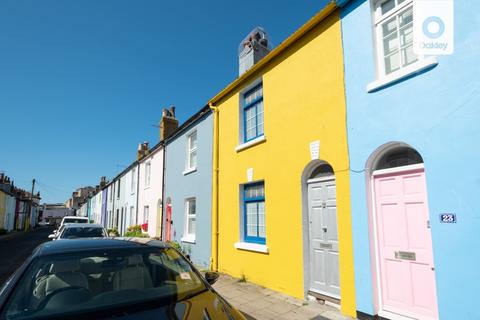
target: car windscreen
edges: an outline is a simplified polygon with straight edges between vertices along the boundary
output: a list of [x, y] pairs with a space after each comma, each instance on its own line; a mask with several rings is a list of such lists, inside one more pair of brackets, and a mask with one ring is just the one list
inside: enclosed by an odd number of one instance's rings
[[95, 237], [103, 237], [107, 236], [104, 233], [103, 228], [99, 227], [66, 227], [64, 231], [59, 238], [66, 239], [84, 238]]
[[65, 218], [63, 222], [64, 224], [69, 223], [88, 223], [88, 219], [76, 218]]
[[173, 248], [143, 247], [137, 248], [100, 250], [68, 254], [49, 255], [35, 259], [17, 284], [0, 318], [13, 319], [29, 319], [55, 317], [63, 317], [93, 314], [104, 312], [116, 311], [149, 303], [168, 305], [193, 296], [206, 290], [205, 285], [187, 261]]

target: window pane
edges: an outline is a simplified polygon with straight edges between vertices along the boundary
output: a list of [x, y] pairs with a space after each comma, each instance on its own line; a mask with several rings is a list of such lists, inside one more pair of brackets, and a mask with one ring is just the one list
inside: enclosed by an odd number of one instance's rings
[[197, 146], [197, 135], [198, 134], [194, 133], [190, 136], [189, 143], [190, 141], [190, 147], [189, 145], [190, 150], [196, 148]]
[[257, 203], [247, 203], [246, 206], [246, 222], [247, 228], [246, 232], [247, 236], [252, 237], [256, 237], [257, 235], [257, 228], [258, 224], [257, 217]]
[[194, 151], [190, 153], [190, 157], [189, 161], [190, 168], [195, 168], [197, 165], [197, 151]]
[[188, 234], [193, 235], [195, 234], [196, 228], [196, 219], [195, 217], [192, 217], [188, 218]]
[[264, 185], [262, 184], [257, 184], [259, 185], [247, 186], [246, 189], [246, 198], [255, 198], [264, 197]]
[[264, 238], [266, 237], [265, 224], [265, 209], [264, 207], [265, 203], [263, 202], [259, 202], [258, 205], [258, 234], [259, 232], [258, 236]]
[[398, 50], [397, 52], [385, 58], [385, 70], [386, 74], [388, 74], [399, 69], [399, 65], [400, 63], [399, 58], [400, 58]]
[[383, 42], [384, 50], [384, 56], [387, 56], [394, 52], [398, 50], [398, 40], [397, 35], [398, 34], [394, 33], [384, 38]]
[[263, 105], [263, 101], [260, 101], [257, 105], [257, 132], [258, 136], [263, 135], [264, 131], [263, 128], [264, 118]]
[[195, 215], [196, 213], [196, 202], [195, 200], [191, 200], [187, 203], [189, 204], [189, 209], [187, 210], [189, 210], [188, 214], [191, 215]]
[[414, 9], [410, 8], [399, 15], [399, 27], [401, 28], [408, 24], [413, 22], [413, 10]]
[[396, 31], [397, 27], [396, 17], [393, 17], [393, 18], [382, 24], [382, 36], [385, 37], [391, 34]]
[[402, 47], [410, 44], [413, 43], [413, 24], [410, 24], [404, 27], [405, 28], [400, 29], [400, 44]]
[[402, 60], [403, 66], [406, 66], [418, 60], [417, 56], [414, 54], [413, 49], [413, 45], [410, 45], [410, 46], [403, 48], [401, 52], [402, 52]]
[[382, 15], [388, 12], [394, 8], [395, 6], [395, 0], [389, 0], [381, 4], [381, 9]]

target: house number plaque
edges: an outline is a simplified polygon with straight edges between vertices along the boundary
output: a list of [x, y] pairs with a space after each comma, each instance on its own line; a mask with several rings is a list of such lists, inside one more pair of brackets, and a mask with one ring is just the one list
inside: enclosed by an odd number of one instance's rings
[[416, 261], [416, 256], [415, 252], [397, 251], [395, 253], [395, 258], [398, 259], [405, 260]]

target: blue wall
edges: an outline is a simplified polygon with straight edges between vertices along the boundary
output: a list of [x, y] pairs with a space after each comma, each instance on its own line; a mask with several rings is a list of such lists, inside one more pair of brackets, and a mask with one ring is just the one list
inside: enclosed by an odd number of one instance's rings
[[[480, 16], [477, 12], [478, 4], [474, 1], [455, 1], [455, 53], [450, 56], [439, 56], [437, 67], [374, 93], [367, 93], [366, 86], [375, 79], [375, 69], [370, 8], [369, 2], [365, 0], [355, 0], [342, 9], [342, 27], [345, 61], [345, 74], [349, 150], [351, 170], [351, 197], [357, 310], [373, 315], [372, 279], [369, 252], [368, 219], [364, 172], [354, 172], [363, 170], [367, 160], [375, 149], [389, 141], [402, 141], [414, 147], [423, 157], [426, 173], [435, 264], [439, 313], [441, 319], [480, 319], [480, 308], [476, 306], [479, 286], [480, 242], [480, 171], [478, 164], [480, 157], [480, 33]], [[443, 224], [438, 221], [441, 212], [455, 212], [459, 221], [455, 224]]]
[[[210, 263], [211, 249], [211, 210], [212, 188], [212, 154], [213, 132], [213, 115], [209, 112], [184, 130], [166, 145], [165, 199], [164, 204], [170, 197], [172, 206], [173, 235], [172, 239], [178, 242], [184, 247], [189, 249], [192, 262], [203, 267], [208, 267]], [[180, 242], [184, 232], [185, 206], [185, 199], [192, 197], [196, 197], [196, 239], [195, 244]], [[197, 130], [197, 171], [184, 175], [187, 153], [187, 137], [193, 130]]]

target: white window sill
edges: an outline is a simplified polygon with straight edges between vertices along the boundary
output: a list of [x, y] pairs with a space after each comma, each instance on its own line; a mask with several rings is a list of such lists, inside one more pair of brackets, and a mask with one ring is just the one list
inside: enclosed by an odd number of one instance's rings
[[195, 236], [190, 235], [186, 235], [188, 236], [185, 236], [180, 239], [182, 243], [183, 242], [195, 244]]
[[197, 171], [197, 167], [192, 167], [194, 168], [187, 169], [181, 173], [184, 175], [188, 175], [189, 174]]
[[404, 79], [410, 76], [435, 66], [439, 63], [435, 56], [431, 56], [419, 61], [414, 63], [409, 66], [399, 70], [391, 74], [376, 80], [372, 82], [367, 85], [367, 92], [370, 93], [376, 91], [385, 87], [389, 85]]
[[248, 148], [266, 141], [266, 139], [265, 135], [263, 135], [256, 138], [244, 143], [239, 145], [235, 147], [235, 151], [238, 152], [240, 151]]
[[266, 245], [253, 243], [243, 242], [236, 242], [234, 245], [235, 248], [240, 250], [244, 250], [263, 253], [268, 253], [268, 248]]

